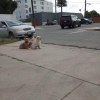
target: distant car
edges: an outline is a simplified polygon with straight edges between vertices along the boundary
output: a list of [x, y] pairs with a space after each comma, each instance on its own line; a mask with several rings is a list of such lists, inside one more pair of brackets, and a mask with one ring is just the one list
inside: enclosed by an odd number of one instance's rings
[[94, 21], [84, 18], [82, 19], [81, 20], [81, 24], [92, 24], [93, 22]]
[[50, 23], [46, 23], [46, 25], [55, 25], [55, 23], [53, 22], [48, 22]]
[[65, 16], [61, 16], [60, 21], [60, 25], [63, 30], [65, 26], [68, 26], [69, 28], [72, 27], [74, 28], [77, 24], [79, 28], [81, 25], [81, 19], [80, 19], [75, 15], [63, 15]]
[[30, 37], [34, 35], [35, 31], [34, 27], [23, 23], [24, 22], [18, 21], [0, 21], [0, 37], [29, 37], [30, 35]]

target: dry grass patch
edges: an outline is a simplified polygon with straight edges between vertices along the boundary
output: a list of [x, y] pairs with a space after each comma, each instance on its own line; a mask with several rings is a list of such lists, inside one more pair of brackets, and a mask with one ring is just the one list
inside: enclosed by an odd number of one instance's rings
[[8, 44], [11, 43], [16, 42], [21, 40], [21, 39], [9, 38], [0, 38], [0, 45]]

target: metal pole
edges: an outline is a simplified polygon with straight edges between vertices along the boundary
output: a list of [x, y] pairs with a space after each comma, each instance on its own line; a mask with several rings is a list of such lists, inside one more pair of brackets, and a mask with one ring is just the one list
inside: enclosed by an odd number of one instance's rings
[[86, 17], [86, 0], [85, 1], [85, 10], [84, 17]]
[[33, 17], [33, 23], [34, 25], [33, 26], [35, 27], [35, 19], [34, 21], [35, 17], [34, 19], [34, 13], [33, 4], [33, 0], [31, 0], [32, 11]]
[[56, 21], [57, 19], [57, 13], [56, 4], [56, 0], [55, 1], [55, 11]]
[[56, 13], [56, 0], [55, 1], [55, 15]]

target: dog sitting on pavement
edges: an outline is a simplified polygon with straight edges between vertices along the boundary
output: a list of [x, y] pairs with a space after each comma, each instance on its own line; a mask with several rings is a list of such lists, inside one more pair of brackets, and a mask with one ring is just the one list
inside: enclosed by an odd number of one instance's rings
[[32, 43], [31, 48], [32, 49], [37, 49], [37, 48], [41, 49], [41, 36], [37, 36]]
[[24, 38], [25, 41], [24, 42], [20, 44], [19, 49], [29, 49], [29, 45], [31, 45], [29, 42], [29, 38]]
[[29, 48], [30, 48], [32, 44], [35, 40], [36, 38], [36, 36], [32, 36], [32, 38], [29, 42]]

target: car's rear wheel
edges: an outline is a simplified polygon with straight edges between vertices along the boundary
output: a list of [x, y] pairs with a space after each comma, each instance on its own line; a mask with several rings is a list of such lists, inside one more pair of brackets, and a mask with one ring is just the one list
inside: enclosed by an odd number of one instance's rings
[[78, 27], [82, 26], [81, 25], [81, 23], [79, 23]]
[[11, 32], [9, 32], [9, 38], [14, 38], [14, 34]]
[[73, 23], [72, 28], [75, 28], [76, 25], [77, 24]]
[[64, 26], [62, 24], [61, 28], [64, 29]]
[[71, 25], [70, 25], [67, 27], [71, 28]]

